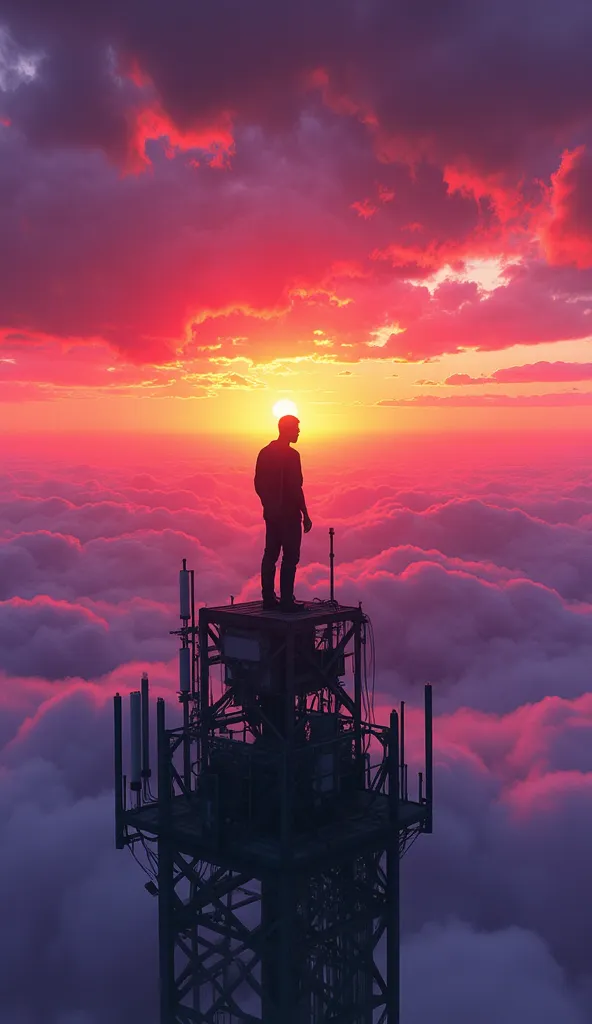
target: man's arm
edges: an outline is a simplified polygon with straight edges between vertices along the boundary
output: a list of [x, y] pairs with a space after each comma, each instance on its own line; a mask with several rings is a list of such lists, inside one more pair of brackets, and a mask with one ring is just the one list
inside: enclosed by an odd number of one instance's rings
[[261, 463], [261, 451], [257, 458], [256, 463], [254, 479], [254, 488], [257, 494], [262, 501], [262, 490], [261, 486], [262, 482]]
[[301, 484], [299, 491], [299, 508], [305, 517], [309, 516], [308, 515], [305, 499]]
[[303, 520], [304, 532], [309, 533], [312, 527], [312, 522], [308, 514], [306, 503], [303, 490], [303, 480], [300, 456], [298, 456], [299, 478], [299, 508], [303, 515]]

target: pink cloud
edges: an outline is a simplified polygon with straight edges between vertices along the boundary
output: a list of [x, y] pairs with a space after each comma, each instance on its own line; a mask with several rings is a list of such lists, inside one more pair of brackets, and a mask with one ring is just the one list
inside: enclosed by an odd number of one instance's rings
[[[516, 396], [492, 393], [479, 395], [450, 395], [446, 396], [425, 394], [416, 396], [409, 399], [388, 399], [380, 400], [376, 405], [397, 407], [414, 406], [484, 407], [556, 407], [585, 406], [592, 405], [592, 393], [567, 392], [551, 394], [527, 395]], [[454, 383], [467, 383], [466, 380]], [[477, 380], [473, 383], [482, 383]]]
[[457, 386], [498, 383], [506, 384], [511, 383], [568, 382], [592, 379], [592, 363], [580, 363], [559, 361], [555, 362], [541, 361], [537, 363], [511, 367], [505, 367], [495, 371], [490, 376], [472, 377], [467, 374], [454, 374], [446, 378], [444, 384]]
[[582, 269], [592, 267], [592, 210], [589, 203], [589, 196], [592, 166], [588, 149], [584, 144], [563, 152], [559, 168], [551, 177], [551, 183], [547, 191], [548, 206], [542, 208], [538, 214], [538, 229], [545, 254], [550, 263], [571, 265]]
[[209, 154], [209, 167], [223, 167], [227, 165], [234, 152], [234, 140], [232, 132], [232, 119], [228, 112], [221, 112], [218, 118], [218, 123], [204, 123], [193, 125], [187, 130], [180, 129], [158, 106], [149, 106], [136, 112], [133, 135], [130, 141], [130, 152], [128, 158], [128, 166], [130, 171], [138, 173], [152, 164], [146, 153], [148, 140], [166, 139], [167, 144], [166, 153], [169, 158], [173, 158], [177, 152], [203, 150]]
[[359, 216], [366, 220], [371, 218], [377, 211], [377, 208], [370, 199], [366, 198], [366, 199], [352, 203], [350, 207], [357, 212]]
[[[591, 796], [588, 770], [592, 712], [588, 678], [592, 643], [592, 564], [586, 516], [592, 515], [587, 439], [479, 439], [408, 438], [380, 449], [361, 444], [340, 453], [303, 445], [307, 493], [316, 524], [305, 540], [298, 587], [302, 596], [327, 596], [327, 525], [337, 526], [337, 592], [342, 601], [362, 601], [374, 624], [377, 644], [376, 689], [379, 719], [402, 697], [407, 700], [409, 779], [420, 765], [422, 738], [418, 699], [426, 677], [434, 681], [437, 800], [435, 830], [403, 861], [403, 979], [408, 990], [422, 965], [430, 964], [433, 984], [415, 1007], [418, 1023], [437, 1006], [452, 1008], [456, 1020], [474, 1021], [476, 1001], [506, 980], [505, 1021], [540, 1000], [540, 1018], [582, 1024], [590, 1014], [586, 991], [589, 915], [572, 916], [574, 894], [585, 892], [592, 838], [580, 824]], [[148, 669], [154, 694], [164, 696], [175, 721], [175, 643], [168, 633], [177, 620], [176, 567], [183, 556], [196, 566], [199, 600], [224, 600], [229, 592], [256, 595], [262, 529], [251, 480], [253, 451], [243, 443], [204, 454], [197, 440], [172, 457], [165, 441], [121, 439], [116, 458], [106, 442], [29, 442], [17, 442], [0, 471], [4, 499], [0, 506], [0, 555], [7, 594], [0, 605], [6, 635], [0, 647], [17, 668], [0, 674], [0, 894], [11, 928], [5, 1006], [25, 1020], [38, 1012], [36, 991], [24, 985], [23, 965], [42, 942], [36, 961], [43, 984], [44, 1011], [94, 1013], [99, 1024], [149, 1017], [155, 992], [128, 988], [129, 972], [156, 961], [155, 904], [143, 890], [140, 869], [112, 848], [111, 694], [136, 689], [141, 671]], [[117, 923], [122, 915], [142, 927], [141, 942]], [[572, 837], [570, 872], [563, 871], [566, 833]], [[102, 649], [119, 662], [103, 674]], [[56, 675], [54, 650], [70, 662]], [[476, 990], [465, 984], [468, 957]], [[492, 996], [491, 1024], [499, 1024], [499, 1012]], [[118, 942], [129, 951], [121, 972]]]

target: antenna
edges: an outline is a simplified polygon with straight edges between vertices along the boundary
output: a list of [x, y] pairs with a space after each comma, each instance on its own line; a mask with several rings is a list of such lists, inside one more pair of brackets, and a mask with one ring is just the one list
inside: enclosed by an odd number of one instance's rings
[[179, 573], [180, 610], [180, 617], [186, 625], [191, 616], [190, 581], [190, 572], [186, 567], [186, 559], [183, 559], [182, 568]]
[[141, 775], [143, 779], [147, 779], [151, 777], [150, 762], [150, 741], [149, 718], [149, 681], [147, 671], [142, 674], [141, 687], [141, 722], [142, 766]]
[[123, 750], [122, 723], [122, 698], [118, 692], [114, 697], [114, 751], [115, 785], [116, 827], [115, 833], [116, 839], [116, 849], [122, 849], [125, 845], [125, 833], [122, 821], [123, 817], [124, 803]]
[[141, 791], [141, 695], [140, 691], [135, 691], [130, 694], [130, 747], [131, 757], [130, 788], [134, 791]]
[[432, 727], [433, 716], [432, 713], [432, 684], [425, 684], [424, 698], [425, 742], [425, 798], [428, 810], [428, 814], [425, 827], [425, 832], [432, 833], [432, 812], [433, 790], [433, 750]]
[[179, 651], [179, 700], [183, 708], [183, 733], [182, 738], [183, 760], [183, 779], [187, 794], [191, 788], [191, 740], [189, 731], [190, 719], [190, 703], [195, 697], [197, 645], [196, 640], [195, 611], [195, 583], [194, 570], [187, 570], [187, 559], [182, 559], [182, 568], [179, 573], [179, 592], [181, 628], [173, 633], [181, 638], [181, 647]]
[[406, 799], [405, 784], [405, 701], [401, 701], [400, 706], [400, 714], [399, 718], [400, 726], [400, 739], [399, 743], [400, 759], [400, 796], [402, 800]]
[[191, 681], [191, 648], [188, 646], [179, 648], [179, 678], [180, 682], [179, 689], [181, 693], [189, 693]]
[[333, 527], [329, 528], [330, 548], [329, 561], [330, 559], [330, 599], [334, 604], [335, 598], [334, 575], [334, 536], [335, 532]]

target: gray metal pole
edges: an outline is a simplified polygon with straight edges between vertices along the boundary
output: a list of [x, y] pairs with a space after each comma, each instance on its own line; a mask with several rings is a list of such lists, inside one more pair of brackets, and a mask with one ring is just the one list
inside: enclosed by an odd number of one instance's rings
[[278, 925], [276, 944], [273, 954], [273, 973], [276, 985], [276, 1006], [277, 1020], [285, 1024], [292, 1024], [297, 1018], [295, 981], [299, 966], [295, 961], [294, 938], [295, 922], [294, 918], [295, 896], [292, 875], [294, 820], [294, 804], [293, 799], [296, 787], [296, 775], [300, 763], [296, 759], [294, 747], [295, 715], [295, 663], [296, 653], [294, 632], [290, 631], [286, 637], [286, 654], [284, 688], [284, 737], [282, 747], [281, 766], [280, 863], [275, 892], [275, 907]]
[[141, 682], [141, 713], [142, 735], [142, 778], [146, 780], [151, 777], [150, 762], [150, 739], [149, 716], [149, 682], [147, 674], [144, 672]]
[[426, 772], [425, 784], [426, 794], [426, 811], [427, 809], [425, 828], [425, 833], [432, 833], [433, 777], [433, 752], [432, 737], [433, 733], [432, 726], [433, 719], [432, 712], [432, 688], [431, 684], [425, 684], [425, 750]]
[[362, 729], [362, 621], [356, 621], [354, 636], [354, 706], [355, 710], [354, 717], [354, 735], [356, 766], [356, 776], [359, 788], [364, 788], [364, 780], [365, 766], [363, 754]]
[[114, 760], [115, 788], [116, 848], [121, 849], [125, 846], [124, 837], [123, 814], [123, 780], [122, 749], [122, 697], [117, 693], [114, 697]]
[[189, 704], [189, 694], [183, 694], [183, 779], [185, 788], [188, 794], [191, 790], [191, 738], [189, 728], [190, 721]]
[[205, 608], [200, 610], [198, 631], [199, 639], [200, 693], [199, 708], [200, 723], [199, 734], [199, 770], [201, 774], [207, 767], [209, 756], [209, 673], [210, 669], [209, 652], [209, 641], [207, 611]]
[[171, 799], [170, 780], [171, 779], [169, 762], [170, 758], [170, 752], [165, 723], [165, 703], [163, 698], [157, 698], [157, 749], [158, 771], [158, 792], [159, 814], [162, 824], [168, 828], [170, 821], [170, 803]]
[[400, 1004], [400, 905], [399, 892], [400, 888], [399, 861], [399, 728], [397, 711], [391, 711], [388, 744], [389, 816], [390, 834], [386, 854], [386, 866], [387, 890], [386, 894], [387, 934], [387, 995], [386, 1004], [388, 1024], [399, 1024]]
[[400, 768], [399, 789], [401, 801], [406, 799], [405, 786], [405, 702], [401, 700], [400, 707]]
[[191, 636], [190, 645], [192, 653], [191, 656], [191, 693], [195, 696], [197, 682], [196, 679], [196, 631], [195, 608], [195, 587], [194, 570], [190, 570], [190, 589], [191, 611]]
[[173, 914], [174, 903], [173, 850], [171, 840], [166, 837], [158, 837], [158, 884], [159, 948], [160, 1000], [160, 1024], [175, 1024], [177, 1019], [175, 1009], [175, 932]]
[[160, 1012], [161, 1024], [175, 1024], [175, 940], [174, 911], [173, 842], [170, 834], [171, 822], [170, 749], [165, 727], [165, 704], [161, 697], [157, 701], [157, 747], [158, 769], [158, 794], [160, 825], [160, 833], [158, 841], [158, 891], [159, 937], [160, 997]]

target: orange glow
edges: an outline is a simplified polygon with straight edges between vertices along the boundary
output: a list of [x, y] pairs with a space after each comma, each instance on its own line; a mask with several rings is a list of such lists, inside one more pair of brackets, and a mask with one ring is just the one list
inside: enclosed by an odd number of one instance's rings
[[298, 416], [298, 412], [296, 404], [292, 401], [288, 399], [281, 399], [275, 403], [272, 410], [274, 417], [278, 419], [286, 415]]

